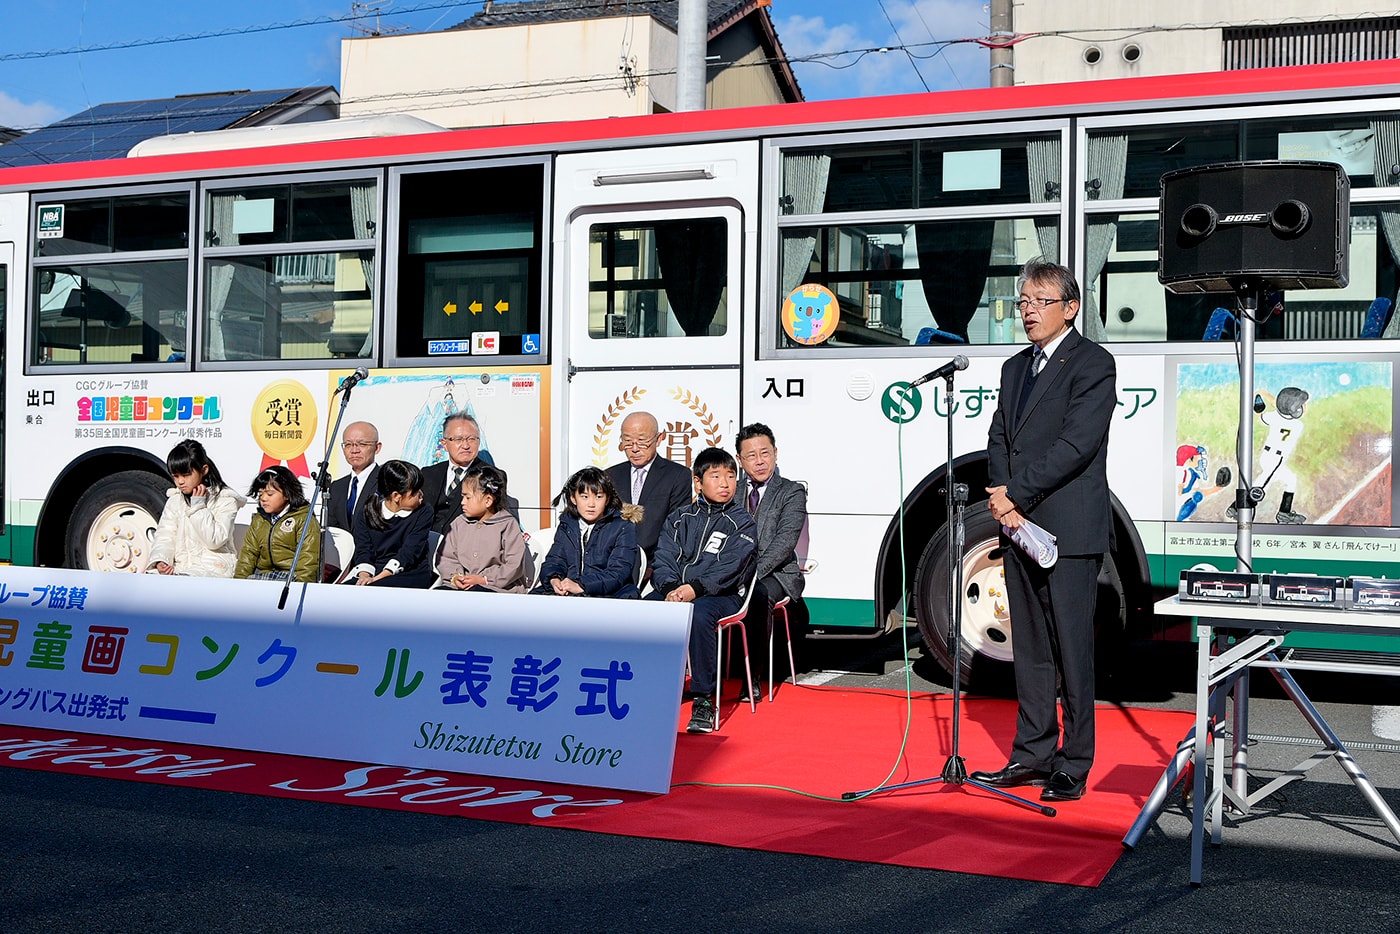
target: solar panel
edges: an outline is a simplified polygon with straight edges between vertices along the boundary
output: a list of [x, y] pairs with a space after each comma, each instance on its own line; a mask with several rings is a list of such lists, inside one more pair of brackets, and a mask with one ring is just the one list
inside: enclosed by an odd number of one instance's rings
[[296, 94], [299, 89], [276, 89], [190, 96], [156, 100], [120, 102], [99, 105], [61, 120], [0, 146], [0, 166], [19, 166], [115, 158], [123, 158], [132, 147], [143, 140], [160, 135], [218, 130], [245, 119]]

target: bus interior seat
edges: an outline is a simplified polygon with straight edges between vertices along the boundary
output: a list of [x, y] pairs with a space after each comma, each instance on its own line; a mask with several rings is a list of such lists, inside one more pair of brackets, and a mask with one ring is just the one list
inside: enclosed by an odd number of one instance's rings
[[959, 335], [932, 327], [925, 327], [920, 329], [915, 341], [915, 345], [946, 344], [964, 344], [968, 342]]
[[1217, 307], [1213, 312], [1207, 324], [1202, 340], [1219, 340], [1223, 338], [1226, 325], [1231, 324], [1237, 332], [1237, 323], [1233, 313], [1222, 307]]
[[1383, 336], [1393, 303], [1390, 299], [1383, 297], [1377, 297], [1369, 306], [1362, 329], [1361, 337], [1369, 339], [1379, 338]]

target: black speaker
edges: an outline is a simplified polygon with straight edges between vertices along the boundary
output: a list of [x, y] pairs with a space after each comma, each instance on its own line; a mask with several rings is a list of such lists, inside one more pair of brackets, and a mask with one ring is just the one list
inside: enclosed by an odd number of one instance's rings
[[1159, 281], [1173, 292], [1233, 292], [1243, 285], [1282, 290], [1345, 287], [1348, 277], [1349, 182], [1345, 171], [1335, 163], [1300, 161], [1262, 161], [1215, 164], [1165, 173], [1160, 182]]

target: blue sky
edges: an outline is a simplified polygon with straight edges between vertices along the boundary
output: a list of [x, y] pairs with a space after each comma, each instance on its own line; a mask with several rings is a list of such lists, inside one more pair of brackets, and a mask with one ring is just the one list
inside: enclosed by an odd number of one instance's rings
[[[34, 128], [102, 103], [223, 90], [339, 85], [339, 40], [353, 33], [350, 23], [324, 21], [351, 15], [352, 0], [243, 0], [237, 3], [151, 2], [147, 0], [8, 0], [0, 36], [0, 125]], [[771, 11], [786, 52], [794, 59], [820, 54], [821, 60], [793, 65], [808, 100], [981, 86], [987, 83], [987, 51], [971, 43], [941, 48], [928, 43], [986, 35], [987, 15], [982, 0], [774, 0]], [[481, 8], [481, 0], [459, 3], [446, 0], [383, 0], [380, 25], [418, 31], [440, 30], [466, 19]], [[101, 49], [97, 46], [237, 30], [232, 34], [124, 48]], [[828, 56], [849, 49], [891, 49], [858, 55]], [[313, 25], [289, 26], [304, 20], [323, 20]], [[893, 47], [903, 44], [917, 59]], [[34, 55], [76, 49], [79, 53]]]

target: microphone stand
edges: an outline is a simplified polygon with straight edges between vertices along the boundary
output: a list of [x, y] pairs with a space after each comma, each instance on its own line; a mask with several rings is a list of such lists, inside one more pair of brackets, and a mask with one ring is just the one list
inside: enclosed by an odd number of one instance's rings
[[[329, 462], [350, 397], [356, 381], [351, 380], [343, 383], [337, 391], [342, 395], [334, 426], [329, 436], [323, 459], [318, 465], [311, 500], [308, 507], [308, 517], [314, 517], [317, 505], [323, 486], [328, 490], [328, 470]], [[278, 610], [284, 609], [288, 598], [291, 584], [296, 571], [297, 564], [303, 549], [310, 522], [303, 525], [297, 544], [288, 578], [284, 585], [278, 603]]]
[[[964, 511], [968, 496], [968, 485], [955, 482], [953, 450], [953, 418], [950, 404], [947, 418], [946, 461], [948, 472], [945, 482], [945, 506], [949, 517], [947, 551], [948, 572], [951, 585], [949, 593], [949, 634], [950, 656], [955, 666], [960, 665], [961, 643], [962, 599], [964, 583], [962, 554], [965, 543]], [[1035, 803], [1004, 790], [969, 777], [964, 760], [960, 753], [961, 685], [960, 673], [955, 669], [953, 673], [952, 751], [938, 776], [841, 794], [842, 800], [851, 800], [883, 792], [931, 784], [944, 783], [960, 787], [969, 784], [1014, 803], [1039, 812], [1048, 817], [1057, 816], [1054, 807]], [[945, 395], [950, 401], [953, 396], [954, 372], [945, 375]]]

